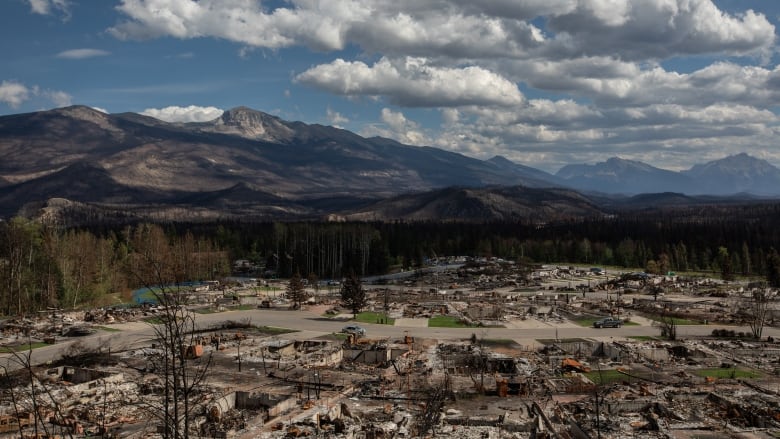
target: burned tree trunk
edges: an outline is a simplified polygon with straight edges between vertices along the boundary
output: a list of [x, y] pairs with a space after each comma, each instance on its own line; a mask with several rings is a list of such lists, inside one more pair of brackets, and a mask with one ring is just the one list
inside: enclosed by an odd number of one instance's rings
[[751, 330], [753, 337], [757, 339], [761, 338], [766, 321], [769, 301], [768, 294], [764, 291], [753, 291], [752, 298], [748, 311], [748, 324]]

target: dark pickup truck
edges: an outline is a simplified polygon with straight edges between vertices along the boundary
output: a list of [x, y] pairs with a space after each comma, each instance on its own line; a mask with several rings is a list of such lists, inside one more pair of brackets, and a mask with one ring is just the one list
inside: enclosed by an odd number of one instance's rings
[[594, 328], [620, 328], [623, 324], [622, 320], [615, 318], [610, 317], [606, 317], [596, 321], [592, 324]]

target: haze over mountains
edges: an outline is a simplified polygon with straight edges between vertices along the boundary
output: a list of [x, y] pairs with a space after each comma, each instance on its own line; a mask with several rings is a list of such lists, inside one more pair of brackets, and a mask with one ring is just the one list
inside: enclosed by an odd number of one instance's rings
[[80, 105], [53, 110], [0, 117], [0, 217], [33, 212], [42, 207], [134, 212], [142, 216], [209, 218], [227, 215], [246, 215], [265, 218], [314, 218], [329, 214], [352, 219], [467, 219], [550, 218], [601, 214], [597, 203], [575, 191], [628, 194], [669, 192], [716, 195], [747, 193], [764, 196], [780, 196], [780, 170], [765, 161], [742, 154], [695, 166], [684, 172], [666, 171], [643, 163], [615, 158], [593, 165], [568, 165], [554, 175], [498, 157], [485, 161], [431, 147], [408, 146], [382, 137], [367, 138], [333, 127], [285, 121], [271, 115], [243, 107], [232, 109], [211, 122], [173, 124], [133, 113], [107, 114]]
[[626, 194], [673, 192], [696, 195], [728, 195], [743, 193], [765, 196], [777, 196], [780, 192], [780, 169], [767, 162], [743, 153], [703, 164], [697, 164], [688, 170], [677, 172], [657, 168], [641, 162], [615, 158], [593, 165], [567, 165], [556, 173], [563, 183], [579, 190]]

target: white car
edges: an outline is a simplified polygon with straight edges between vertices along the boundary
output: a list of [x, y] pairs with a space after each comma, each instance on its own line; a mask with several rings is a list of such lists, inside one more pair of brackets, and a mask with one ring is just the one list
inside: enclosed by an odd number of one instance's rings
[[365, 329], [357, 325], [350, 325], [343, 327], [341, 331], [342, 333], [353, 334], [361, 336], [364, 336], [366, 332]]

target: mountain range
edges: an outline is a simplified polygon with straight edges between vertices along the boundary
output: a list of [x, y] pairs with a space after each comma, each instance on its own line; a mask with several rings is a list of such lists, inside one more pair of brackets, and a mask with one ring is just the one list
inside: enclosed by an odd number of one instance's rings
[[694, 165], [691, 169], [677, 172], [662, 169], [640, 162], [616, 158], [592, 165], [585, 164], [564, 166], [555, 175], [561, 183], [578, 190], [631, 195], [646, 193], [675, 192], [693, 195], [730, 195], [742, 193], [764, 196], [780, 196], [780, 169], [763, 160], [741, 153], [703, 164]]
[[763, 160], [742, 154], [699, 165], [682, 172], [664, 170], [639, 162], [615, 158], [593, 165], [567, 165], [554, 175], [499, 157], [481, 160], [431, 147], [408, 146], [386, 138], [366, 138], [339, 128], [288, 121], [244, 107], [229, 110], [213, 121], [198, 123], [170, 123], [134, 113], [107, 114], [82, 105], [0, 117], [0, 218], [15, 215], [78, 215], [96, 218], [117, 217], [201, 219], [235, 216], [269, 219], [336, 218], [369, 220], [396, 219], [546, 219], [605, 214], [599, 197], [607, 197], [612, 205], [628, 195], [669, 192], [692, 195], [729, 195], [740, 193], [768, 196], [780, 196], [780, 170]]

